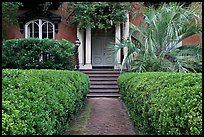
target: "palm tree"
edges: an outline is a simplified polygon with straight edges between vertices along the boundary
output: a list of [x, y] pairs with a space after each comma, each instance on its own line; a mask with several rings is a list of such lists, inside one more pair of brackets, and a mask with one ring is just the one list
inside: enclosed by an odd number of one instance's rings
[[144, 22], [139, 26], [135, 26], [132, 24], [130, 24], [130, 30], [129, 39], [121, 41], [121, 43], [114, 45], [113, 47], [114, 54], [116, 54], [118, 50], [127, 47], [128, 51], [127, 56], [123, 58], [122, 66], [126, 65], [129, 70], [132, 71], [142, 72], [149, 71], [166, 71], [189, 72], [197, 72], [202, 71], [202, 65], [201, 46], [190, 45], [188, 46], [183, 46], [179, 43], [183, 40], [195, 34], [202, 34], [201, 24], [199, 21], [200, 17], [195, 8], [185, 8], [184, 6], [177, 3], [164, 3], [157, 9], [153, 7], [147, 8], [143, 11], [144, 18]]

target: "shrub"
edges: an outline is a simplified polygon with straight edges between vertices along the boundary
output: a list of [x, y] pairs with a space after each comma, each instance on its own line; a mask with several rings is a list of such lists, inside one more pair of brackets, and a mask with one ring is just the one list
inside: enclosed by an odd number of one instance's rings
[[196, 34], [198, 35], [202, 35], [202, 24], [201, 11], [195, 4], [187, 8], [183, 4], [176, 2], [171, 2], [165, 3], [165, 2], [155, 7], [144, 7], [141, 11], [145, 19], [138, 25], [130, 24], [130, 28], [129, 39], [123, 40], [115, 45], [112, 46], [114, 55], [115, 58], [118, 52], [118, 51], [127, 48], [127, 53], [124, 57], [122, 63], [123, 66], [126, 66], [129, 71], [140, 72], [178, 72], [202, 72], [202, 46], [200, 43], [199, 46], [193, 44], [191, 45], [182, 45], [181, 42], [185, 39]]
[[80, 72], [64, 70], [23, 70], [7, 69], [3, 69], [2, 88], [2, 135], [46, 135], [61, 134], [65, 131], [66, 125], [68, 125], [76, 112], [82, 107], [87, 94], [89, 90], [89, 81], [88, 76]]
[[168, 135], [198, 135], [202, 134], [202, 88], [201, 84], [202, 80], [202, 73], [179, 73], [155, 72], [137, 73], [129, 72], [121, 75], [118, 79], [119, 91], [122, 95], [122, 99], [126, 105], [131, 118], [133, 119], [135, 125], [142, 134]]
[[65, 40], [40, 39], [37, 38], [31, 38], [27, 39], [14, 39], [3, 41], [2, 63], [2, 68], [22, 69], [69, 69], [74, 68], [74, 52], [75, 48], [74, 44], [69, 42]]

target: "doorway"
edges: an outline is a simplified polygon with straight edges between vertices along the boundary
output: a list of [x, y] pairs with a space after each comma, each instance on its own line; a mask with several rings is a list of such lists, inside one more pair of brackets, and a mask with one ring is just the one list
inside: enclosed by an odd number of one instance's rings
[[92, 32], [92, 65], [94, 67], [113, 67], [114, 65], [114, 60], [112, 51], [111, 44], [114, 44], [115, 38], [114, 29], [108, 30], [109, 31], [105, 31], [98, 29], [94, 29]]

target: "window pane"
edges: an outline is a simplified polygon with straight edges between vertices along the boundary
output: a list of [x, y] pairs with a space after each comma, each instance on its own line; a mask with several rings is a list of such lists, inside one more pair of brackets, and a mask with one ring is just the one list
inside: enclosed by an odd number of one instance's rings
[[31, 22], [28, 26], [27, 32], [28, 30], [27, 34], [28, 39], [29, 38], [32, 37], [32, 24]]
[[54, 28], [52, 24], [50, 22], [48, 25], [48, 38], [53, 39], [53, 34]]
[[34, 26], [34, 36], [35, 38], [39, 38], [39, 26], [35, 21]]
[[49, 39], [53, 39], [53, 33], [48, 33], [48, 37]]
[[42, 30], [44, 33], [47, 32], [47, 23], [44, 23], [42, 26]]
[[53, 33], [53, 26], [50, 22], [48, 25], [48, 27], [49, 33]]
[[[48, 38], [53, 39], [54, 26], [51, 22], [44, 20], [39, 19], [39, 20], [30, 21], [30, 22], [27, 27], [27, 31], [26, 34], [28, 38], [33, 37], [39, 38], [39, 34], [40, 34], [40, 38], [42, 34], [42, 38]], [[39, 31], [39, 26], [41, 27]]]
[[42, 37], [43, 39], [47, 38], [47, 33], [42, 33]]
[[37, 23], [36, 22], [32, 22], [28, 25], [28, 29], [27, 36], [28, 38], [35, 37], [37, 37], [38, 39], [39, 35], [39, 28]]

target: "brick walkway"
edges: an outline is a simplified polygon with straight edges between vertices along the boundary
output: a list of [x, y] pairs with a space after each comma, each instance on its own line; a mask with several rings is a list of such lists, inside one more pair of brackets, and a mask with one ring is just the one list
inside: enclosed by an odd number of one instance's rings
[[125, 106], [122, 101], [118, 98], [112, 98], [99, 97], [95, 98], [89, 98], [84, 102], [86, 103], [84, 107], [81, 111], [76, 114], [74, 119], [69, 127], [65, 132], [64, 135], [137, 135], [139, 134], [137, 130], [134, 127], [127, 113]]
[[118, 98], [90, 98], [89, 97], [88, 102], [91, 106], [91, 110], [90, 119], [88, 123], [88, 130], [87, 134], [90, 135], [136, 135], [136, 133], [131, 121], [130, 120], [123, 104]]

